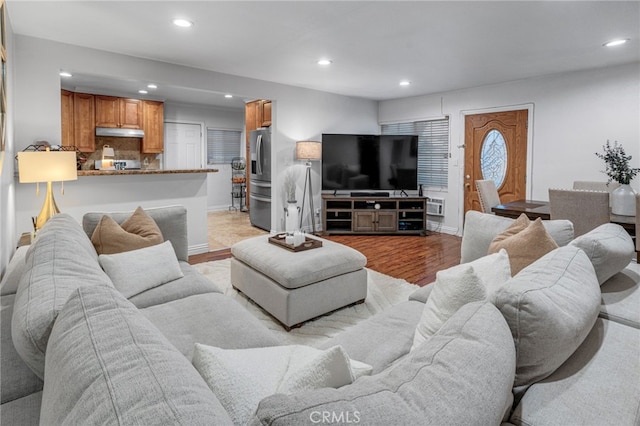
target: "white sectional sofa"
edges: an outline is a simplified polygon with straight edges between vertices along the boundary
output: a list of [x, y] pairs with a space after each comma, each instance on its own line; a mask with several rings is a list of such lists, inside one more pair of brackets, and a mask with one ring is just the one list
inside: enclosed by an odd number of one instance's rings
[[[430, 340], [410, 352], [416, 327], [433, 286], [422, 287], [410, 299], [351, 328], [321, 345], [324, 349], [340, 344], [351, 358], [372, 365], [373, 373], [345, 386], [264, 397], [249, 423], [257, 425], [294, 425], [322, 423], [407, 424], [637, 425], [640, 420], [640, 299], [638, 274], [625, 268], [633, 254], [633, 243], [614, 224], [572, 241], [571, 224], [550, 221], [545, 226], [560, 248], [539, 259], [503, 285], [494, 301], [481, 301], [463, 305]], [[258, 348], [281, 344], [270, 331], [186, 264], [186, 226], [184, 210], [176, 207], [149, 211], [174, 247], [185, 277], [127, 299], [115, 289], [101, 269], [87, 235], [97, 216], [86, 217], [85, 230], [66, 214], [52, 217], [29, 250], [19, 250], [2, 285], [2, 361], [0, 423], [5, 424], [231, 424], [229, 413], [190, 363], [195, 342], [223, 348]], [[462, 248], [464, 263], [483, 256], [493, 237], [509, 226], [512, 220], [473, 212], [466, 217]]]

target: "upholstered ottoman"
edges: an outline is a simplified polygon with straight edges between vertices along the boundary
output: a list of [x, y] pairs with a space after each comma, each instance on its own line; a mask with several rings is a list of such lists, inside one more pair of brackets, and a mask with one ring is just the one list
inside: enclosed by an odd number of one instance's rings
[[365, 269], [366, 257], [359, 252], [341, 244], [315, 237], [323, 243], [322, 247], [298, 252], [294, 252], [270, 243], [267, 236], [260, 236], [241, 241], [232, 246], [231, 273], [231, 282], [233, 286], [255, 302], [284, 325], [287, 330], [308, 320], [346, 306], [363, 302], [367, 293], [367, 273]]

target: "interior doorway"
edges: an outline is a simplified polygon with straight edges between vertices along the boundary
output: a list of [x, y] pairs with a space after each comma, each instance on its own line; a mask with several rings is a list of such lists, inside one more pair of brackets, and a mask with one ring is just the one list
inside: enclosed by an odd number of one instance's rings
[[475, 185], [475, 180], [486, 179], [494, 179], [502, 203], [526, 198], [526, 189], [528, 113], [527, 109], [516, 110], [469, 115], [465, 116], [465, 147], [464, 188], [464, 212], [471, 210], [481, 211], [480, 203]]
[[165, 136], [164, 159], [165, 169], [199, 169], [204, 168], [203, 157], [204, 146], [202, 136], [202, 128], [201, 124], [195, 123], [187, 123], [165, 122]]

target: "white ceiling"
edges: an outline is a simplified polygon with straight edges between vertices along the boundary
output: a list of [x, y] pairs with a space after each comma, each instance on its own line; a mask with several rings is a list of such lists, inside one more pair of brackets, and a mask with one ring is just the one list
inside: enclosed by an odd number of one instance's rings
[[[398, 98], [467, 88], [555, 73], [602, 67], [640, 61], [640, 2], [582, 1], [441, 1], [331, 1], [42, 1], [7, 0], [7, 10], [14, 33], [236, 75], [375, 100]], [[176, 16], [191, 20], [196, 24], [189, 29], [175, 27], [171, 22]], [[616, 48], [604, 48], [603, 43], [616, 38], [630, 38], [631, 42]], [[214, 98], [207, 103], [218, 103], [221, 94], [189, 93], [189, 98]], [[317, 66], [316, 61], [323, 56], [334, 61], [330, 67]], [[413, 82], [407, 88], [398, 85], [403, 78]]]

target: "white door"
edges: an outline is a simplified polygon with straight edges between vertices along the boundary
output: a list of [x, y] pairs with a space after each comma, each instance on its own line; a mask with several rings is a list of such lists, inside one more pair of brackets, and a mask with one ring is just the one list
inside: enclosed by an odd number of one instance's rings
[[165, 145], [164, 149], [165, 169], [197, 169], [204, 168], [202, 157], [203, 148], [201, 124], [173, 123], [169, 122], [165, 124]]

